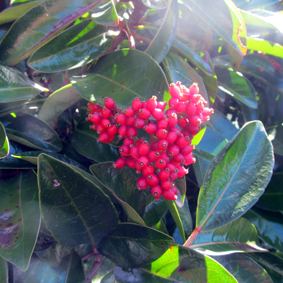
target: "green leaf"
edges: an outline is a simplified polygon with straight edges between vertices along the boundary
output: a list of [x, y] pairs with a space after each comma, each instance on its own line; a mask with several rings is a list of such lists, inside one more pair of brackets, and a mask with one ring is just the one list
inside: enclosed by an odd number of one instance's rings
[[184, 200], [184, 204], [182, 207], [176, 206], [177, 209], [181, 220], [185, 235], [186, 239], [190, 236], [193, 230], [193, 226], [192, 219], [189, 206], [188, 200], [185, 196]]
[[23, 113], [19, 113], [16, 117], [6, 116], [2, 121], [5, 126], [7, 134], [10, 140], [13, 140], [30, 147], [33, 148], [46, 151], [54, 151], [58, 152], [62, 149], [62, 145], [60, 140], [57, 134], [49, 125], [33, 116]]
[[158, 258], [165, 253], [168, 248], [174, 244], [174, 240], [169, 236], [154, 229], [134, 224], [125, 223], [123, 224], [119, 224], [116, 229], [112, 234], [106, 236], [100, 243], [98, 247], [99, 252], [108, 258], [116, 264], [124, 268], [133, 268], [145, 266]]
[[52, 93], [45, 101], [40, 110], [37, 117], [38, 118], [43, 121], [50, 125], [55, 119], [69, 107], [76, 103], [81, 98], [72, 86], [71, 84], [66, 86], [65, 86]]
[[18, 70], [0, 62], [0, 103], [4, 103], [25, 100], [30, 99], [34, 97], [43, 91], [47, 92], [48, 90], [35, 83], [22, 73]]
[[79, 124], [73, 135], [71, 139], [72, 145], [77, 151], [77, 152], [86, 157], [90, 159], [94, 160], [98, 162], [111, 161], [116, 161], [120, 156], [118, 147], [105, 143], [101, 143], [97, 142], [98, 135], [96, 132], [89, 128], [90, 122], [85, 122], [80, 124]]
[[266, 252], [262, 253], [252, 253], [248, 254], [248, 256], [260, 264], [268, 273], [272, 278], [274, 283], [282, 283], [283, 277], [283, 269], [282, 271], [283, 260], [275, 253]]
[[104, 276], [101, 280], [100, 283], [115, 283], [114, 271], [113, 270], [111, 271]]
[[255, 121], [246, 124], [234, 138], [216, 157], [212, 162], [207, 172], [199, 194], [196, 224], [199, 230], [206, 231], [215, 229], [232, 221], [244, 214], [247, 210], [253, 206], [258, 199], [263, 193], [271, 177], [274, 162], [272, 146], [267, 137], [264, 127], [260, 121]]
[[9, 144], [8, 137], [7, 137], [5, 129], [1, 122], [0, 123], [0, 159], [6, 158], [9, 153]]
[[222, 256], [212, 257], [217, 261], [233, 275], [239, 282], [248, 283], [252, 283], [256, 282], [261, 283], [274, 283], [270, 277], [265, 269], [264, 269], [258, 264], [253, 260], [242, 254], [235, 254], [230, 254]]
[[38, 200], [38, 191], [36, 174], [30, 170], [21, 171], [18, 175], [8, 179], [0, 181], [1, 192], [0, 209], [0, 223], [1, 227], [0, 234], [0, 256], [13, 264], [23, 271], [27, 269], [36, 243], [40, 225], [40, 216]]
[[193, 283], [199, 282], [220, 283], [237, 282], [233, 276], [230, 273], [214, 260], [204, 255], [199, 254], [193, 250], [186, 248], [182, 246], [174, 245], [156, 261], [152, 263], [150, 267], [130, 270], [124, 270], [119, 267], [115, 267], [114, 272], [115, 277], [118, 283], [137, 283], [141, 282], [152, 283], [164, 283], [175, 282], [182, 283], [180, 282]]
[[66, 256], [62, 261], [59, 267], [53, 268], [47, 264], [42, 262], [37, 259], [33, 259], [27, 271], [23, 273], [15, 272], [16, 282], [27, 283], [50, 282], [57, 282], [72, 283], [85, 282], [85, 277], [83, 268], [82, 263], [80, 257], [74, 250], [70, 255]]
[[174, 49], [175, 49], [191, 62], [194, 65], [198, 67], [209, 76], [213, 76], [215, 74], [214, 73], [209, 63], [204, 60], [195, 52], [187, 46], [177, 39], [174, 39], [173, 45]]
[[0, 60], [6, 62], [10, 65], [15, 65], [30, 56], [35, 51], [47, 42], [54, 38], [58, 33], [72, 22], [88, 11], [93, 9], [102, 1], [81, 0], [83, 1], [67, 0], [47, 0], [32, 8], [15, 22], [9, 31], [2, 40], [0, 46], [1, 53]]
[[154, 95], [158, 97], [158, 100], [162, 100], [164, 91], [169, 88], [166, 80], [165, 75], [160, 67], [149, 55], [137, 50], [132, 50], [124, 49], [106, 55], [99, 59], [91, 71], [92, 72], [81, 77], [72, 77], [71, 81], [74, 87], [82, 97], [89, 101], [103, 104], [105, 95], [114, 99], [118, 108], [125, 108], [130, 106], [135, 97], [139, 97], [143, 100], [147, 100]]
[[194, 82], [198, 83], [201, 95], [206, 99], [204, 100], [208, 100], [208, 97], [205, 86], [201, 77], [193, 68], [178, 55], [173, 53], [169, 52], [166, 56], [162, 62], [169, 82], [170, 82], [174, 83], [181, 80], [182, 84], [188, 87]]
[[[234, 68], [237, 70], [239, 67], [243, 58], [246, 53], [247, 48], [245, 46], [246, 28], [244, 23], [238, 10], [231, 0], [223, 0], [219, 1], [218, 5], [215, 5], [215, 1], [211, 0], [205, 0], [197, 1], [191, 0], [187, 0], [183, 3], [190, 8], [200, 17], [227, 43], [228, 47], [229, 54]], [[242, 43], [241, 41], [245, 41]]]
[[78, 24], [71, 27], [58, 35], [35, 52], [28, 61], [28, 65], [34, 69], [43, 72], [52, 72], [63, 71], [81, 67], [91, 62], [108, 50], [112, 44], [112, 37], [106, 34], [107, 30], [103, 26], [98, 26], [91, 20], [85, 20]]
[[[235, 2], [237, 6], [238, 6], [242, 9], [246, 9], [249, 10], [262, 7], [265, 6], [271, 5], [277, 3], [281, 1], [279, 0], [257, 0], [250, 2], [249, 0], [249, 2], [241, 0], [236, 0]], [[239, 2], [241, 3], [238, 3]]]
[[37, 5], [43, 1], [35, 1], [33, 2], [27, 3], [20, 5], [11, 6], [0, 13], [0, 25], [7, 23], [12, 22], [16, 20], [24, 14], [33, 7]]
[[257, 208], [253, 208], [247, 212], [247, 213], [243, 216], [253, 223], [257, 230], [259, 238], [261, 239], [282, 253], [283, 251], [283, 227], [282, 214], [278, 212], [271, 212], [262, 210]]
[[90, 166], [90, 170], [94, 176], [100, 183], [111, 191], [119, 198], [123, 201], [129, 204], [138, 214], [142, 216], [144, 212], [146, 203], [144, 192], [137, 189], [137, 179], [139, 176], [133, 172], [135, 171], [125, 166], [123, 169], [114, 168], [112, 162], [106, 162], [104, 163], [94, 164]]
[[177, 0], [168, 0], [168, 4], [167, 9], [162, 22], [158, 30], [153, 39], [145, 51], [148, 54], [155, 60], [159, 63], [163, 60], [173, 43], [177, 27], [177, 23], [179, 14], [178, 4]]
[[193, 145], [197, 146], [200, 142], [204, 135], [206, 130], [206, 127], [202, 128], [199, 132], [199, 133], [196, 134], [193, 138], [191, 142], [191, 145]]
[[0, 279], [4, 282], [2, 283], [9, 283], [8, 270], [8, 265], [6, 261], [4, 259], [0, 258], [0, 275], [2, 279]]
[[[98, 24], [103, 25], [112, 26], [116, 26], [119, 22], [118, 15], [113, 1], [112, 0], [108, 2], [98, 6], [93, 12], [91, 15], [92, 20]], [[121, 4], [123, 3], [117, 3], [117, 5]]]
[[115, 209], [109, 198], [93, 183], [72, 167], [44, 154], [40, 154], [38, 164], [38, 169], [41, 209], [42, 216], [47, 228], [52, 234], [57, 241], [63, 245], [74, 247], [83, 243], [88, 243], [97, 244], [106, 235], [115, 229], [118, 222], [118, 217]]
[[277, 127], [276, 128], [276, 133], [275, 137], [272, 141], [273, 147], [274, 147], [274, 151], [275, 153], [283, 156], [283, 127], [282, 125]]
[[283, 184], [283, 172], [274, 172], [272, 176], [271, 180], [265, 190], [264, 194], [261, 196], [256, 204], [256, 206], [262, 209], [268, 210], [271, 211], [282, 211], [283, 209], [283, 190], [282, 192]]
[[199, 252], [204, 253], [207, 255], [223, 255], [227, 254], [227, 251], [232, 252], [253, 252], [261, 250], [256, 244], [258, 240], [257, 232], [254, 226], [251, 222], [244, 218], [240, 217], [232, 222], [210, 231], [206, 232], [201, 232], [198, 236], [190, 246], [190, 248], [194, 249]]
[[247, 79], [241, 74], [237, 72], [237, 73], [231, 70], [228, 70], [223, 68], [215, 67], [215, 70], [218, 78], [219, 84], [219, 88], [223, 91], [242, 103], [252, 108], [257, 108], [256, 92], [253, 86], [249, 80]]
[[270, 41], [264, 40], [260, 38], [247, 38], [247, 48], [256, 51], [260, 51], [267, 54], [281, 58], [283, 58], [283, 46], [277, 43], [272, 42]]

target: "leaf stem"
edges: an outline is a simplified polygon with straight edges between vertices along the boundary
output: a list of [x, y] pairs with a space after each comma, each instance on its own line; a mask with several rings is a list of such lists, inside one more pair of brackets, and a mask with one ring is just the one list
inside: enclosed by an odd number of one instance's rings
[[197, 226], [191, 235], [188, 239], [184, 244], [183, 246], [188, 247], [192, 244], [198, 235], [199, 235], [201, 231], [202, 230], [198, 227]]

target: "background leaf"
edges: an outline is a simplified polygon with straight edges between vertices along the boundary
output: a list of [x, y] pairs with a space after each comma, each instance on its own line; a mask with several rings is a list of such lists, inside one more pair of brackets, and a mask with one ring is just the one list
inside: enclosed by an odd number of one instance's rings
[[0, 258], [0, 275], [2, 279], [3, 283], [8, 283], [9, 278], [8, 277], [8, 265], [6, 261], [4, 259]]
[[5, 129], [1, 122], [0, 123], [0, 159], [2, 159], [6, 157], [9, 153], [9, 144], [8, 137], [7, 137]]

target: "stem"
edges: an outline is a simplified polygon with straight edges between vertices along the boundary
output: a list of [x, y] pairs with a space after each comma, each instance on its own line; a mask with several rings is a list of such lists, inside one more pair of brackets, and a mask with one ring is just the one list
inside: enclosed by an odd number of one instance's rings
[[96, 257], [95, 262], [94, 262], [92, 267], [86, 279], [86, 282], [91, 281], [91, 280], [95, 275], [99, 269], [102, 263], [103, 259], [101, 255], [99, 256], [101, 257]]
[[200, 233], [201, 232], [200, 228], [196, 227], [192, 234], [191, 235], [188, 239], [184, 244], [183, 246], [188, 247], [193, 243], [196, 238]]

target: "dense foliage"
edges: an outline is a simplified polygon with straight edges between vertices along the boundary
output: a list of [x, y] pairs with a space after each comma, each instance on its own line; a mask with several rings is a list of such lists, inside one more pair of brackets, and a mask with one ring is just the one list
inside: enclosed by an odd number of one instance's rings
[[[283, 282], [283, 190], [283, 111], [283, 3], [278, 0], [183, 0], [135, 0], [131, 1], [73, 0], [53, 0], [37, 1], [13, 0], [0, 3], [0, 212], [0, 281], [8, 283], [68, 282], [79, 283], [89, 281], [106, 283], [225, 282]], [[156, 200], [149, 190], [137, 190], [137, 170], [112, 166], [120, 156], [123, 139], [116, 137], [109, 143], [98, 142], [98, 132], [90, 128], [91, 122], [85, 119], [89, 112], [88, 107], [97, 103], [104, 105], [104, 98], [109, 97], [115, 101], [117, 108], [128, 109], [136, 97], [147, 102], [154, 95], [158, 101], [170, 102], [169, 85], [178, 81], [188, 88], [196, 82], [208, 108], [214, 108], [214, 114], [195, 132], [193, 156], [197, 162], [190, 166], [188, 174], [175, 180], [174, 185], [179, 193], [175, 201], [158, 196]], [[148, 138], [141, 128], [137, 133], [137, 138]], [[156, 174], [164, 167], [155, 164]], [[189, 117], [186, 126], [193, 124]]]

